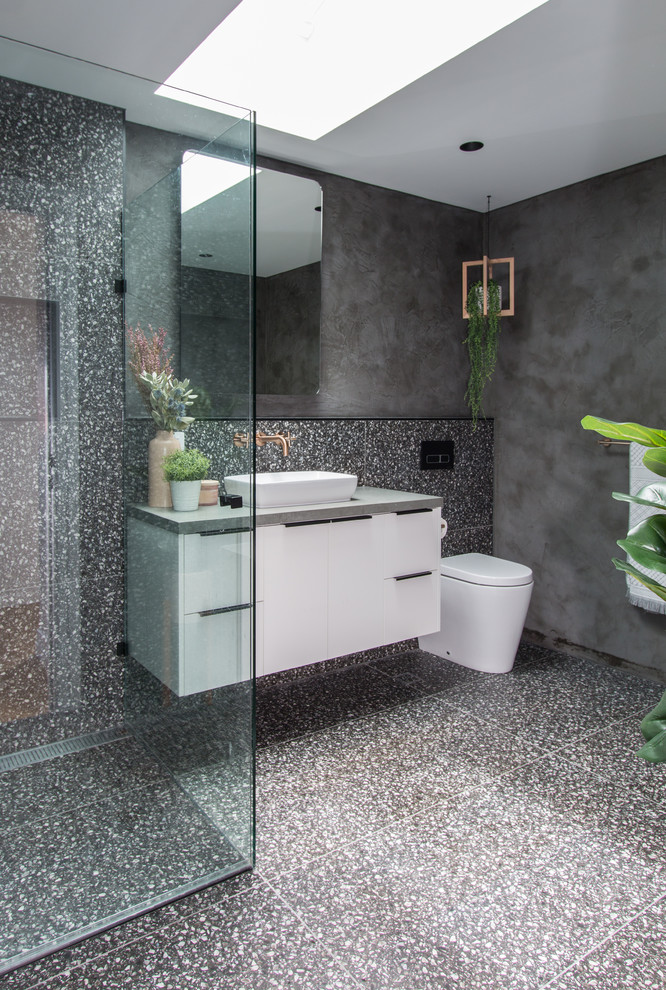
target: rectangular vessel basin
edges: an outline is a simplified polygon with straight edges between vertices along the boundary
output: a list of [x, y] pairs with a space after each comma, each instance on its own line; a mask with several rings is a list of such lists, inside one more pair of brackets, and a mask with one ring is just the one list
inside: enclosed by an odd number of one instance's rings
[[[333, 472], [317, 471], [260, 472], [256, 476], [256, 508], [263, 508], [349, 501], [357, 488], [357, 476]], [[227, 493], [241, 495], [248, 504], [251, 496], [252, 476], [248, 475], [226, 476], [224, 482]]]

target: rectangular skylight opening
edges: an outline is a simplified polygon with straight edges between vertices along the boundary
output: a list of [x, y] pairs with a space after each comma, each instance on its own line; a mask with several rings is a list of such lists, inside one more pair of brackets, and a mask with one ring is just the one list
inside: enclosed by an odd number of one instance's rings
[[250, 178], [250, 168], [246, 165], [205, 154], [193, 152], [185, 152], [181, 167], [181, 213], [185, 213], [206, 201]]
[[479, 0], [471, 7], [454, 0], [243, 0], [158, 89], [157, 94], [198, 104], [207, 98], [255, 109], [259, 125], [312, 140], [318, 139], [543, 4], [549, 0]]

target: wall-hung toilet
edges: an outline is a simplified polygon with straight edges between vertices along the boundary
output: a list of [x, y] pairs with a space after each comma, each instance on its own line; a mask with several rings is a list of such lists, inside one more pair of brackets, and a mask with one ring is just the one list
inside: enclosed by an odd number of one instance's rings
[[440, 632], [419, 637], [419, 647], [424, 650], [472, 669], [488, 672], [504, 673], [512, 669], [530, 602], [533, 586], [533, 573], [527, 566], [479, 553], [472, 553], [442, 558], [440, 565], [441, 627]]

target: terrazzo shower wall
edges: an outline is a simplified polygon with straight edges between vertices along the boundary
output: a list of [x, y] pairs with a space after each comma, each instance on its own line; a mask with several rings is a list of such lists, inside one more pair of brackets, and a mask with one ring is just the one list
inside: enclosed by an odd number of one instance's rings
[[[123, 630], [123, 532], [120, 494], [122, 435], [122, 317], [120, 297], [114, 293], [114, 282], [121, 274], [121, 218], [123, 179], [123, 114], [115, 108], [0, 78], [0, 338], [3, 400], [0, 410], [0, 467], [5, 483], [0, 510], [1, 609], [33, 605], [33, 615], [16, 613], [10, 636], [3, 635], [2, 694], [16, 702], [0, 724], [0, 752], [10, 752], [115, 723], [122, 717], [121, 669], [114, 650]], [[26, 648], [44, 672], [39, 709], [23, 706], [34, 694], [33, 673], [22, 668], [15, 646], [30, 643]], [[34, 619], [38, 613], [39, 629], [35, 636]]]
[[490, 391], [491, 409], [496, 415], [496, 551], [533, 567], [536, 580], [527, 626], [552, 644], [589, 650], [666, 672], [666, 617], [651, 615], [627, 603], [623, 576], [613, 568], [610, 558], [619, 552], [614, 542], [627, 532], [627, 505], [611, 499], [611, 491], [628, 491], [628, 449], [599, 447], [596, 435], [582, 430], [579, 421], [586, 413], [663, 427], [666, 417], [662, 402], [666, 303], [664, 220], [666, 215], [666, 158], [660, 158], [537, 197], [493, 213], [493, 241], [503, 253], [516, 255], [516, 315], [503, 331], [496, 377]]

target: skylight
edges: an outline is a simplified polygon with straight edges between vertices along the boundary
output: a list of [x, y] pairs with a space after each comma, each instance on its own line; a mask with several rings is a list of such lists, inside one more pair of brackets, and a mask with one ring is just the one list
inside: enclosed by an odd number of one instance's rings
[[181, 214], [186, 212], [250, 177], [249, 166], [215, 157], [191, 152], [185, 152], [181, 167]]
[[471, 6], [458, 0], [243, 0], [158, 89], [157, 94], [205, 106], [207, 97], [256, 110], [258, 124], [314, 141], [541, 5], [548, 0], [479, 0]]

